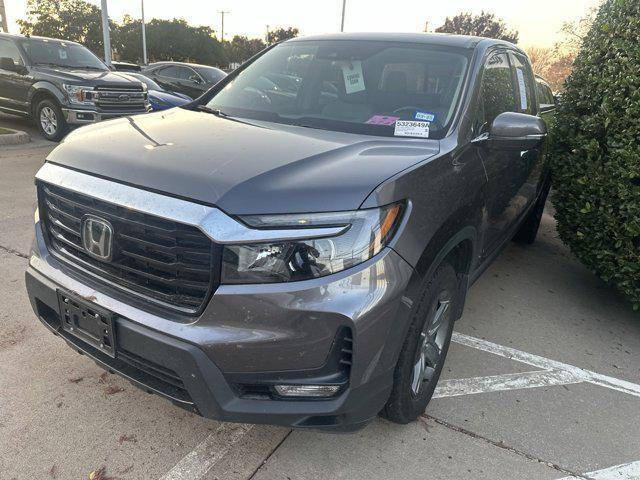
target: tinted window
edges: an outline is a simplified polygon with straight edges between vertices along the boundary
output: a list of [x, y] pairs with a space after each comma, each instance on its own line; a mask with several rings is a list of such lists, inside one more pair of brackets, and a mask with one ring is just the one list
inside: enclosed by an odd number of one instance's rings
[[18, 49], [12, 41], [4, 39], [0, 39], [0, 58], [5, 58], [3, 57], [11, 58], [15, 64], [24, 65], [24, 63], [22, 59]]
[[178, 78], [178, 74], [177, 67], [173, 66], [166, 66], [168, 67], [160, 68], [158, 72], [159, 75], [171, 78]]
[[81, 45], [57, 41], [32, 39], [27, 39], [21, 40], [21, 44], [31, 62], [35, 64], [60, 66], [68, 68], [89, 69], [104, 71], [108, 70], [105, 64], [89, 50]]
[[177, 78], [181, 79], [182, 80], [191, 80], [193, 76], [197, 76], [197, 75], [193, 69], [185, 67], [177, 67]]
[[536, 79], [536, 91], [538, 99], [539, 104], [544, 105], [551, 105], [555, 104], [552, 92], [549, 86], [542, 81]]
[[396, 120], [407, 120], [429, 122], [429, 137], [441, 138], [452, 119], [466, 75], [470, 50], [419, 44], [373, 41], [350, 41], [299, 41], [281, 44], [260, 57], [210, 100], [207, 105], [234, 116], [339, 131], [377, 135], [394, 136]]
[[196, 70], [205, 80], [208, 83], [216, 83], [226, 76], [225, 72], [219, 69], [215, 68], [209, 68], [197, 67]]
[[507, 54], [496, 54], [489, 58], [485, 66], [482, 77], [478, 122], [477, 128], [481, 131], [487, 128], [499, 114], [506, 112], [516, 112], [516, 88], [514, 83], [510, 65]]
[[534, 83], [532, 71], [524, 58], [519, 55], [513, 54], [510, 55], [513, 67], [514, 76], [518, 87], [518, 98], [517, 96], [518, 111], [522, 113], [531, 114], [535, 114], [533, 91], [533, 87]]

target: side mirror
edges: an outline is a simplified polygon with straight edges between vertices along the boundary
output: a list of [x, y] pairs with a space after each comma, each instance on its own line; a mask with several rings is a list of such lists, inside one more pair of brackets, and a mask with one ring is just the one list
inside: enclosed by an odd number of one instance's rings
[[201, 84], [202, 82], [200, 78], [196, 75], [193, 75], [189, 77], [189, 80], [196, 84]]
[[0, 57], [0, 69], [15, 72], [20, 74], [24, 74], [26, 70], [22, 65], [16, 64], [12, 58], [8, 57]]
[[479, 146], [502, 150], [510, 150], [523, 151], [537, 148], [547, 135], [547, 127], [545, 122], [539, 117], [526, 114], [511, 112], [504, 112], [496, 117], [491, 125], [489, 132], [483, 134], [472, 140], [472, 144]]

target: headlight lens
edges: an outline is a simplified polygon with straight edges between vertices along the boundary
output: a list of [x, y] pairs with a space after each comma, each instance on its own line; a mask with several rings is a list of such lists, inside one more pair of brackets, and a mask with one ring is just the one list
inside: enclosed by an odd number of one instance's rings
[[240, 219], [254, 228], [268, 228], [272, 229], [329, 226], [348, 226], [345, 232], [335, 237], [263, 244], [230, 245], [224, 246], [222, 265], [222, 283], [232, 284], [247, 283], [268, 283], [298, 281], [320, 277], [341, 271], [366, 261], [381, 251], [393, 236], [401, 218], [403, 208], [402, 204], [393, 204], [384, 207], [350, 212], [290, 215], [245, 216]]
[[68, 95], [70, 102], [74, 104], [85, 105], [89, 105], [93, 104], [98, 97], [98, 93], [93, 90], [93, 87], [73, 85], [67, 85], [63, 85], [63, 86]]

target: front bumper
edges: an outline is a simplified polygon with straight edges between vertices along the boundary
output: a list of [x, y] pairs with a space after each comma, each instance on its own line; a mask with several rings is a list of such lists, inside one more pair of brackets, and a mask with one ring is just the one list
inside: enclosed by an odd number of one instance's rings
[[[288, 284], [220, 286], [199, 318], [180, 318], [136, 307], [108, 288], [97, 284], [52, 257], [46, 249], [39, 222], [36, 226], [36, 240], [26, 275], [26, 284], [32, 306], [39, 319], [54, 333], [62, 337], [72, 348], [92, 358], [102, 367], [123, 376], [139, 387], [167, 398], [181, 406], [198, 412], [204, 416], [225, 421], [273, 424], [347, 431], [363, 426], [384, 406], [391, 388], [393, 371], [409, 320], [412, 302], [406, 292], [414, 270], [389, 247], [364, 264], [344, 272], [319, 279]], [[112, 358], [61, 329], [57, 293], [61, 288], [116, 314], [116, 358]], [[272, 385], [276, 383], [317, 383], [331, 377], [330, 359], [340, 333], [347, 329], [354, 341], [347, 383], [337, 396], [327, 399], [286, 399], [245, 393], [238, 385]]]
[[149, 104], [145, 109], [137, 110], [110, 111], [106, 112], [104, 111], [66, 108], [62, 108], [63, 114], [67, 123], [71, 125], [81, 125], [95, 123], [105, 120], [127, 116], [135, 115], [143, 113], [147, 113], [151, 111], [151, 107]]

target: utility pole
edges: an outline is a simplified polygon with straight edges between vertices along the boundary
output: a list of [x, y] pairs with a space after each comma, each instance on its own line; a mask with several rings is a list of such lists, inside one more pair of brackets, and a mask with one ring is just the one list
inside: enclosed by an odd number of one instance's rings
[[145, 21], [144, 4], [144, 0], [141, 0], [141, 20], [142, 34], [143, 56], [143, 65], [147, 65], [148, 61], [147, 55], [146, 32]]
[[346, 0], [343, 0], [342, 14], [341, 27], [341, 32], [344, 32], [345, 17], [346, 7]]
[[224, 42], [224, 28], [225, 14], [228, 14], [232, 12], [225, 11], [221, 11], [219, 12], [221, 15], [221, 41]]
[[102, 23], [103, 37], [104, 49], [105, 63], [110, 67], [112, 66], [111, 59], [111, 49], [110, 38], [109, 25], [107, 5], [107, 0], [101, 0], [101, 7]]
[[0, 0], [0, 31], [5, 31], [3, 32], [8, 33], [8, 24], [7, 20], [5, 7], [4, 2], [4, 0]]
[[270, 41], [269, 43], [269, 25], [266, 25], [266, 29], [265, 44], [268, 45], [269, 45]]

